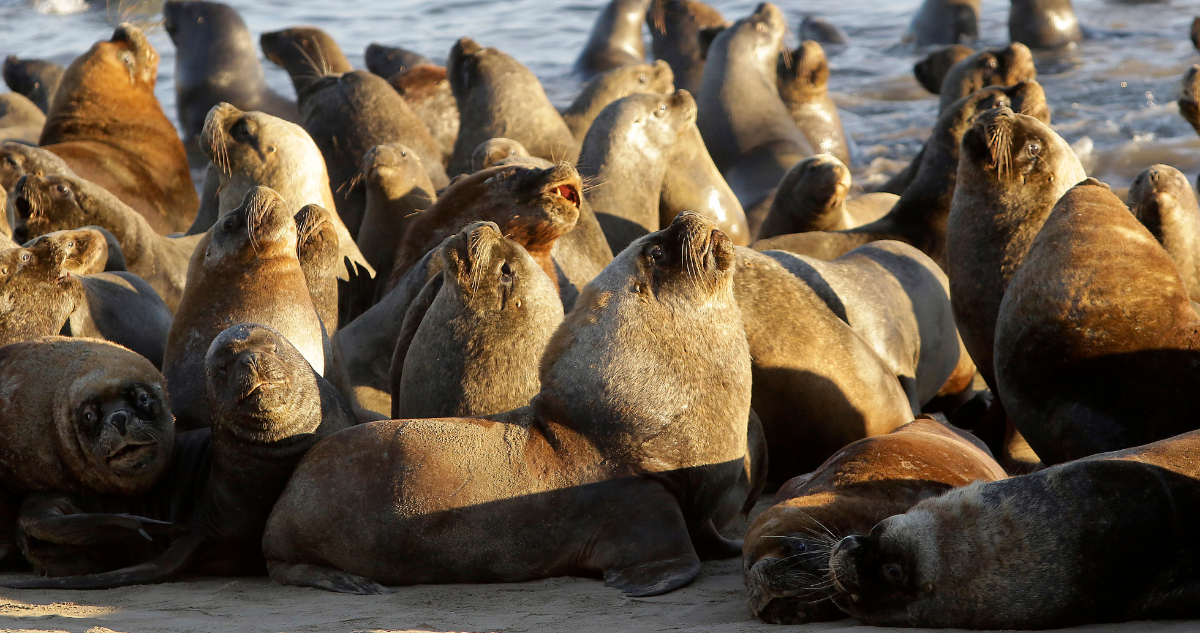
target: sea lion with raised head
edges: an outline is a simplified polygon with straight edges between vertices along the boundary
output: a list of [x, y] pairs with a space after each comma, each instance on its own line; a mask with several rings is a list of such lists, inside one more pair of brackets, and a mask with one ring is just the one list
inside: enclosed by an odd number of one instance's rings
[[1071, 0], [1012, 0], [1008, 22], [1010, 39], [1035, 49], [1049, 49], [1063, 47], [1084, 40], [1084, 34], [1071, 4]]
[[65, 68], [51, 61], [36, 59], [22, 59], [14, 55], [9, 55], [4, 61], [2, 70], [5, 83], [13, 92], [21, 94], [33, 101], [44, 113], [49, 113], [50, 107], [61, 83]]
[[527, 405], [540, 390], [538, 364], [547, 345], [563, 318], [563, 307], [554, 283], [520, 245], [504, 237], [497, 224], [488, 222], [471, 224], [438, 248], [442, 271], [426, 285], [407, 313], [404, 327], [391, 362], [392, 419], [466, 417], [498, 414]]
[[432, 61], [424, 56], [400, 47], [387, 46], [376, 43], [369, 43], [364, 52], [364, 61], [369, 71], [386, 79], [419, 65], [433, 65]]
[[448, 165], [453, 155], [461, 123], [457, 103], [444, 67], [430, 64], [424, 64], [401, 71], [387, 78], [388, 82], [406, 101], [416, 117], [424, 124], [440, 148], [443, 167]]
[[152, 228], [160, 234], [183, 231], [189, 227], [200, 204], [191, 178], [185, 149], [174, 126], [166, 116], [154, 94], [159, 57], [141, 30], [130, 24], [122, 24], [116, 28], [110, 40], [98, 42], [68, 67], [50, 110], [39, 143], [45, 149], [57, 154], [80, 176], [106, 189], [146, 218]]
[[339, 325], [338, 276], [341, 260], [339, 253], [339, 240], [330, 212], [315, 204], [309, 204], [301, 208], [293, 217], [297, 227], [297, 254], [313, 304], [327, 334], [332, 337]]
[[[750, 359], [733, 290], [735, 248], [714, 225], [694, 214], [681, 214], [669, 228], [645, 237], [618, 256], [585, 290], [578, 306], [553, 337], [541, 364], [542, 389], [530, 406], [486, 418], [381, 421], [350, 428], [314, 448], [297, 469], [268, 522], [263, 544], [272, 578], [281, 583], [357, 593], [382, 593], [382, 584], [519, 581], [561, 575], [603, 575], [606, 584], [634, 596], [663, 594], [688, 583], [700, 572], [700, 556], [728, 555], [733, 544], [718, 537], [710, 519], [744, 470], [750, 395]], [[363, 510], [382, 506], [395, 509], [385, 515]], [[534, 544], [526, 538], [535, 525], [539, 536]], [[331, 460], [356, 467], [329, 469]], [[487, 525], [488, 539], [478, 538], [478, 527]], [[687, 342], [703, 340], [702, 350]]]
[[652, 52], [655, 59], [664, 60], [669, 64], [675, 76], [675, 85], [694, 94], [698, 93], [702, 83], [706, 53], [712, 38], [729, 24], [715, 8], [697, 0], [653, 0], [646, 16], [652, 39]]
[[914, 75], [918, 82], [928, 91], [933, 94], [939, 94], [944, 80], [949, 71], [954, 65], [970, 56], [975, 52], [973, 48], [960, 44], [952, 44], [937, 49], [927, 55], [915, 64], [913, 68]]
[[643, 64], [646, 58], [646, 53], [642, 33], [642, 27], [650, 0], [611, 0], [601, 11], [597, 17], [589, 38], [573, 67], [573, 72], [586, 81], [597, 75], [625, 65]]
[[366, 194], [366, 210], [359, 233], [358, 245], [364, 256], [376, 271], [389, 271], [393, 269], [396, 253], [402, 243], [409, 221], [429, 208], [437, 199], [436, 190], [418, 155], [402, 144], [387, 144], [372, 148], [363, 156], [361, 178]]
[[572, 103], [561, 115], [576, 139], [582, 143], [592, 123], [606, 106], [624, 97], [634, 94], [669, 94], [675, 91], [673, 72], [666, 62], [659, 60], [653, 64], [640, 63], [623, 65], [604, 72], [591, 79]]
[[914, 17], [904, 38], [919, 47], [935, 45], [970, 44], [979, 38], [980, 0], [925, 0]]
[[861, 226], [878, 219], [888, 212], [899, 198], [893, 194], [873, 193], [848, 201], [847, 195], [852, 185], [851, 170], [840, 160], [827, 154], [817, 154], [796, 164], [782, 180], [758, 234], [760, 240], [782, 235], [818, 231], [839, 231]]
[[795, 51], [783, 51], [777, 64], [778, 92], [787, 109], [812, 148], [817, 152], [832, 155], [848, 165], [851, 161], [850, 142], [842, 124], [836, 105], [828, 95], [829, 64], [821, 45], [812, 41], [803, 41]]
[[1134, 215], [1164, 247], [1175, 263], [1189, 295], [1193, 301], [1200, 301], [1200, 209], [1194, 192], [1186, 177], [1179, 170], [1167, 165], [1157, 164], [1146, 168], [1136, 177], [1127, 194], [1126, 203]]
[[303, 90], [311, 81], [327, 75], [351, 72], [353, 68], [335, 40], [326, 32], [316, 26], [298, 26], [271, 32], [264, 32], [260, 37], [260, 46], [266, 58], [286, 70], [291, 78], [298, 96]]
[[0, 95], [0, 142], [7, 141], [15, 141], [30, 144], [36, 144], [40, 137], [46, 118], [44, 113], [29, 99], [18, 93], [5, 93]]
[[659, 202], [659, 226], [667, 226], [680, 212], [691, 210], [716, 223], [737, 246], [747, 246], [751, 240], [750, 229], [743, 209], [737, 197], [716, 166], [704, 143], [698, 128], [692, 124], [686, 126], [669, 156], [667, 170], [664, 175]]
[[795, 624], [842, 619], [846, 614], [831, 601], [834, 591], [828, 582], [830, 550], [846, 535], [867, 535], [880, 520], [906, 511], [920, 501], [977, 481], [988, 482], [1007, 478], [984, 444], [968, 433], [932, 419], [919, 418], [890, 433], [860, 440], [840, 450], [813, 472], [787, 481], [776, 494], [774, 505], [761, 514], [750, 527], [743, 546], [743, 564], [751, 613], [766, 623]]

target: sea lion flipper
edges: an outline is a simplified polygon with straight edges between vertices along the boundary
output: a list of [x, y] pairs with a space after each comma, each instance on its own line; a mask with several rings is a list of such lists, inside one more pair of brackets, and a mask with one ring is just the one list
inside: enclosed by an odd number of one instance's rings
[[77, 576], [45, 578], [3, 583], [4, 587], [18, 589], [105, 589], [140, 584], [149, 584], [165, 582], [171, 579], [186, 567], [196, 553], [208, 540], [200, 534], [190, 533], [174, 541], [168, 549], [152, 561], [105, 573]]
[[124, 514], [82, 513], [50, 517], [22, 519], [20, 523], [21, 527], [27, 535], [40, 540], [58, 544], [83, 545], [97, 545], [119, 541], [124, 541], [136, 533], [148, 540], [152, 540], [155, 534], [169, 535], [186, 529], [171, 523]]
[[713, 560], [726, 559], [741, 556], [742, 552], [742, 540], [727, 539], [719, 533], [711, 519], [705, 521], [697, 530], [692, 533], [692, 543], [698, 556], [702, 560]]
[[606, 586], [619, 589], [631, 597], [644, 597], [661, 595], [687, 585], [698, 576], [701, 565], [694, 553], [689, 557], [681, 557], [676, 559], [641, 562], [626, 567], [605, 569], [604, 578]]
[[644, 505], [625, 516], [618, 524], [610, 525], [595, 545], [591, 558], [593, 564], [602, 570], [606, 586], [619, 589], [631, 597], [641, 597], [661, 595], [687, 585], [699, 575], [701, 564], [688, 535], [686, 522], [676, 500], [663, 489], [646, 491], [643, 501]]
[[340, 570], [313, 564], [293, 564], [269, 560], [267, 564], [270, 576], [277, 584], [312, 587], [334, 592], [364, 595], [383, 595], [395, 593], [394, 590], [366, 578]]

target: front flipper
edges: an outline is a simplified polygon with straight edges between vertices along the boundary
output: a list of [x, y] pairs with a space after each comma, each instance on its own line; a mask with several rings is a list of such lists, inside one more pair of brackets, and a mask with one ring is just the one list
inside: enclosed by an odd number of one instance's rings
[[51, 543], [75, 545], [95, 545], [123, 541], [135, 535], [150, 541], [156, 536], [170, 536], [186, 532], [186, 528], [167, 522], [123, 514], [82, 513], [47, 517], [22, 517], [19, 523], [20, 528], [30, 537]]
[[590, 560], [591, 566], [602, 570], [606, 586], [617, 588], [632, 597], [644, 597], [664, 594], [689, 584], [698, 576], [701, 566], [688, 534], [686, 523], [675, 498], [658, 485], [654, 485], [652, 490], [626, 496], [622, 515], [611, 517], [592, 549]]
[[711, 519], [705, 521], [701, 526], [692, 532], [691, 537], [693, 546], [700, 560], [718, 560], [742, 556], [742, 541], [728, 539], [719, 534]]
[[186, 568], [196, 553], [207, 541], [205, 537], [194, 533], [190, 533], [178, 539], [162, 554], [150, 562], [132, 566], [123, 569], [92, 575], [49, 578], [39, 578], [31, 580], [2, 583], [0, 586], [17, 589], [105, 589], [140, 584], [149, 584], [165, 582], [172, 579]]
[[337, 569], [313, 564], [295, 564], [278, 561], [268, 561], [267, 565], [271, 579], [280, 584], [318, 588], [334, 592], [364, 595], [383, 595], [395, 593], [395, 591], [366, 578]]

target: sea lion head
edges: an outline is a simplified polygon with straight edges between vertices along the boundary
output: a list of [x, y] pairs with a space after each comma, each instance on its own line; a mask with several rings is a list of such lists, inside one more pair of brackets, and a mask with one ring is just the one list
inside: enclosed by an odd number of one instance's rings
[[728, 41], [728, 56], [732, 58], [745, 56], [754, 59], [763, 70], [774, 73], [779, 54], [785, 50], [783, 43], [787, 30], [786, 19], [782, 11], [774, 4], [768, 2], [759, 4], [750, 16], [737, 20], [733, 25], [717, 34], [715, 39]]
[[108, 258], [108, 243], [105, 235], [95, 228], [83, 228], [79, 229], [57, 231], [40, 236], [25, 244], [24, 248], [35, 249], [41, 244], [61, 253], [63, 259], [63, 267], [71, 275], [84, 275], [102, 272], [106, 269]]
[[390, 77], [396, 74], [419, 65], [426, 65], [430, 63], [427, 58], [411, 51], [398, 47], [386, 46], [371, 42], [366, 48], [364, 54], [364, 61], [369, 71], [383, 77]]
[[321, 420], [319, 388], [315, 372], [302, 354], [279, 332], [267, 326], [247, 323], [233, 326], [225, 330], [213, 340], [206, 354], [205, 365], [207, 396], [217, 431], [227, 433], [247, 442], [259, 444], [274, 442], [300, 434], [314, 433]]
[[504, 160], [511, 158], [529, 157], [530, 153], [522, 144], [514, 140], [500, 137], [487, 140], [476, 147], [472, 154], [472, 173], [491, 167]]
[[801, 101], [816, 95], [826, 94], [830, 70], [826, 54], [819, 43], [810, 40], [802, 42], [795, 51], [784, 51], [780, 56], [776, 68], [780, 92], [786, 97], [790, 95], [792, 101]]
[[75, 175], [73, 171], [60, 157], [53, 153], [43, 149], [12, 141], [0, 142], [0, 187], [9, 192], [16, 184], [22, 175], [34, 175], [39, 176], [51, 174]]
[[460, 103], [465, 102], [472, 89], [486, 81], [494, 74], [503, 70], [509, 60], [516, 62], [499, 50], [491, 47], [484, 47], [470, 38], [464, 37], [455, 42], [447, 59], [447, 79], [456, 98]]
[[1037, 74], [1029, 48], [1017, 41], [1003, 48], [989, 48], [980, 50], [953, 65], [946, 73], [940, 87], [942, 110], [953, 101], [988, 86], [1010, 86], [1021, 81], [1036, 78]]
[[204, 261], [217, 264], [228, 262], [285, 257], [297, 258], [298, 233], [293, 214], [289, 212], [283, 198], [271, 188], [259, 186], [247, 191], [241, 205], [222, 216], [210, 230], [204, 253]]
[[30, 175], [22, 176], [13, 188], [9, 206], [12, 214], [10, 219], [14, 240], [25, 242], [35, 237], [56, 231], [69, 230], [90, 225], [111, 226], [123, 212], [131, 214], [136, 213], [105, 189], [83, 179], [68, 175], [55, 174], [42, 176]]
[[348, 64], [340, 48], [330, 35], [318, 28], [301, 26], [273, 32], [264, 32], [260, 37], [260, 46], [268, 60], [285, 69], [295, 78], [299, 74], [311, 79], [349, 70]]
[[294, 217], [297, 228], [297, 249], [302, 266], [311, 263], [317, 268], [329, 272], [336, 276], [337, 266], [339, 262], [339, 239], [330, 212], [319, 205], [309, 204], [299, 210]]
[[675, 91], [674, 74], [667, 61], [658, 60], [653, 64], [627, 64], [607, 71], [593, 79], [587, 84], [577, 101], [600, 102], [608, 103], [633, 94], [649, 93], [654, 94], [669, 94]]
[[319, 164], [320, 173], [324, 174], [326, 168], [319, 150], [308, 134], [298, 125], [261, 112], [245, 112], [227, 103], [220, 103], [209, 110], [199, 141], [201, 149], [224, 176], [244, 178], [256, 183], [277, 182], [299, 174], [316, 173]]
[[53, 98], [60, 84], [65, 69], [54, 62], [37, 59], [22, 59], [10, 54], [3, 63], [3, 80], [13, 91], [27, 96], [44, 110], [48, 109], [49, 103]]
[[682, 141], [685, 134], [694, 129], [697, 113], [697, 104], [689, 92], [681, 89], [670, 95], [648, 94], [634, 94], [611, 103], [604, 108], [593, 123], [584, 142], [580, 160], [581, 164], [603, 160], [600, 155], [611, 152], [640, 154], [647, 160], [657, 161], [673, 152], [676, 145]]
[[1162, 243], [1164, 237], [1163, 222], [1179, 221], [1171, 215], [1181, 213], [1196, 213], [1195, 195], [1186, 177], [1179, 170], [1167, 165], [1157, 164], [1149, 167], [1138, 174], [1128, 192], [1126, 202], [1134, 216]]
[[914, 74], [918, 82], [928, 91], [934, 94], [939, 94], [944, 79], [950, 69], [960, 61], [972, 55], [975, 51], [971, 47], [960, 44], [952, 44], [938, 49], [930, 53], [924, 58], [914, 65]]
[[780, 190], [791, 192], [791, 196], [808, 198], [813, 200], [827, 201], [826, 208], [841, 207], [844, 203], [852, 183], [852, 177], [849, 168], [836, 157], [826, 154], [817, 154], [801, 161], [791, 168], [780, 183]]
[[1083, 168], [1070, 146], [1048, 126], [1035, 117], [1016, 113], [1008, 107], [999, 107], [978, 114], [972, 126], [963, 136], [959, 166], [958, 182], [987, 183], [983, 186], [1013, 191], [1015, 195], [1055, 201], [1076, 184], [1087, 177]]
[[[142, 31], [132, 24], [122, 23], [115, 30], [110, 40], [96, 42], [89, 51], [78, 58], [68, 67], [63, 80], [63, 86], [91, 85], [96, 86], [114, 86], [131, 85], [152, 96], [156, 82], [159, 56]], [[61, 96], [67, 91], [60, 91]]]
[[461, 232], [444, 242], [440, 254], [445, 285], [458, 295], [465, 307], [476, 312], [499, 312], [511, 309], [521, 309], [527, 300], [559, 302], [558, 291], [547, 275], [519, 244], [505, 237], [498, 226], [491, 222], [478, 222], [465, 227]]
[[83, 298], [84, 292], [80, 281], [69, 273], [64, 266], [67, 256], [65, 250], [49, 242], [28, 247], [14, 248], [0, 252], [0, 345], [58, 334]]

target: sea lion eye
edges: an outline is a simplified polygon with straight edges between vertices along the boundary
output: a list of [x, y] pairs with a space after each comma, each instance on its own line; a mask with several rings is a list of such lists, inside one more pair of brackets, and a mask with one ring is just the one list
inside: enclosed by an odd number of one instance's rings
[[995, 69], [999, 66], [997, 60], [993, 57], [988, 57], [984, 64], [987, 69]]
[[72, 240], [70, 241], [68, 241], [66, 245], [67, 248], [74, 248], [75, 244], [76, 243]]
[[795, 554], [803, 553], [807, 551], [807, 545], [804, 541], [797, 539], [791, 540], [790, 538], [787, 542], [790, 553]]
[[640, 75], [638, 78], [639, 83], [646, 83], [647, 79], [646, 75]]
[[407, 157], [408, 155], [406, 150], [402, 150], [399, 154], [403, 157]]
[[903, 571], [900, 565], [892, 563], [894, 564], [888, 564], [883, 566], [883, 574], [886, 579], [891, 582], [900, 582], [903, 578]]
[[231, 217], [224, 220], [223, 225], [224, 230], [231, 232], [233, 231], [236, 225], [235, 220]]
[[768, 28], [766, 24], [764, 23], [759, 23], [756, 25], [756, 29], [761, 33], [765, 33], [764, 34], [768, 32]]
[[664, 103], [664, 105], [660, 105], [658, 109], [654, 112], [654, 116], [659, 117], [663, 116], [667, 112], [667, 107]]
[[649, 249], [648, 254], [649, 258], [656, 264], [661, 264], [664, 258], [664, 253], [662, 248], [658, 245], [654, 245]]
[[67, 196], [70, 192], [69, 188], [64, 185], [59, 184], [55, 186], [55, 191], [58, 195], [63, 196]]
[[222, 360], [218, 367], [219, 372], [223, 375], [227, 374], [228, 368], [228, 364]]
[[21, 262], [26, 263], [30, 262], [32, 258], [31, 254], [27, 252], [23, 252], [20, 258]]
[[81, 417], [88, 425], [95, 425], [98, 419], [98, 416], [93, 405], [87, 405], [83, 410]]
[[1037, 157], [1040, 153], [1040, 146], [1037, 142], [1032, 142], [1027, 145], [1027, 154], [1031, 157]]

